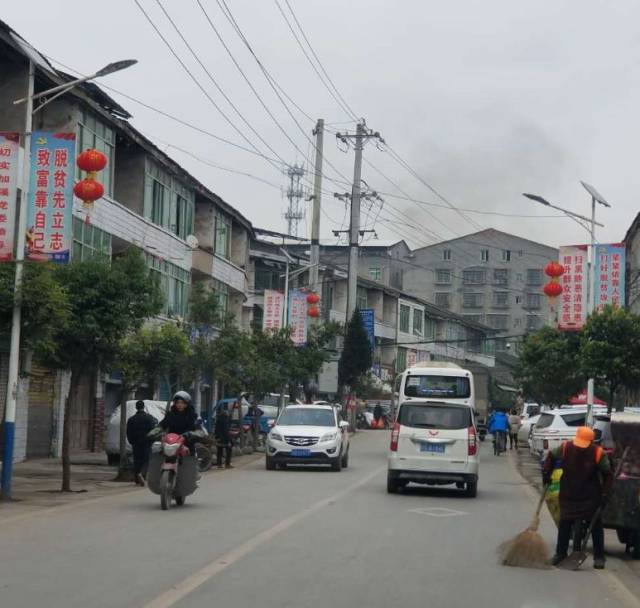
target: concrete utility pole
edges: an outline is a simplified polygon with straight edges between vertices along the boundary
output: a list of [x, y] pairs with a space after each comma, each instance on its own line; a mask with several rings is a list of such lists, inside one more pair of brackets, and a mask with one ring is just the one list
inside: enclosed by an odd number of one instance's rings
[[301, 202], [304, 197], [304, 191], [301, 185], [301, 179], [305, 173], [304, 167], [300, 165], [292, 165], [287, 167], [286, 173], [289, 178], [289, 186], [287, 189], [286, 195], [289, 202], [288, 208], [284, 215], [287, 222], [287, 231], [289, 235], [298, 236], [298, 225], [305, 215], [302, 207]]
[[320, 247], [319, 241], [320, 231], [321, 193], [322, 182], [323, 152], [324, 119], [318, 119], [314, 133], [316, 136], [316, 151], [314, 171], [314, 187], [312, 209], [311, 243], [310, 258], [310, 287], [313, 292], [317, 293], [319, 289], [319, 269]]

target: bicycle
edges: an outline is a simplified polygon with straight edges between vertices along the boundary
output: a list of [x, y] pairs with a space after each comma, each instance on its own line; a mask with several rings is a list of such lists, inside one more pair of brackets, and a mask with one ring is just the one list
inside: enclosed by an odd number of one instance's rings
[[506, 431], [494, 431], [494, 439], [493, 443], [494, 451], [494, 455], [499, 456], [501, 453], [506, 451]]

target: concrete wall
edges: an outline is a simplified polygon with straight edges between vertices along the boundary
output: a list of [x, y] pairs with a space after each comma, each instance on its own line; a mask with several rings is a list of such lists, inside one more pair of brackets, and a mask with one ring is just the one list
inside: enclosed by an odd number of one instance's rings
[[199, 241], [200, 247], [208, 251], [213, 251], [214, 245], [215, 219], [215, 208], [213, 203], [196, 195], [195, 214], [195, 235]]
[[13, 105], [13, 101], [27, 96], [28, 78], [28, 63], [18, 63], [8, 60], [7, 57], [0, 56], [0, 70], [1, 78], [0, 99], [2, 107], [2, 131], [8, 131], [23, 132], [25, 127], [25, 120], [26, 104]]
[[119, 141], [116, 147], [115, 156], [114, 195], [116, 200], [139, 215], [144, 216], [145, 160], [145, 152], [134, 144], [127, 145]]

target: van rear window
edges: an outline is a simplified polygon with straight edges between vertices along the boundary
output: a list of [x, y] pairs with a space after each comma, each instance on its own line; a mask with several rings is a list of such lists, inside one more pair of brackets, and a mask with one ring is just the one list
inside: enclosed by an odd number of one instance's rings
[[463, 406], [435, 405], [426, 405], [405, 403], [401, 405], [398, 417], [398, 421], [401, 425], [409, 427], [418, 428], [449, 429], [462, 429], [472, 426], [471, 409]]
[[405, 396], [414, 397], [437, 398], [453, 398], [462, 399], [470, 397], [470, 382], [468, 377], [456, 376], [414, 375], [409, 375], [406, 379], [404, 392]]

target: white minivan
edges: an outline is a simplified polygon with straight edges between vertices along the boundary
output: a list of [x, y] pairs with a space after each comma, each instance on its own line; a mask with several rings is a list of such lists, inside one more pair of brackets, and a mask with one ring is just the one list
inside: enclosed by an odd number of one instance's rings
[[387, 492], [394, 494], [411, 482], [432, 485], [456, 484], [458, 488], [465, 488], [466, 496], [476, 497], [479, 469], [478, 443], [474, 412], [473, 374], [453, 364], [431, 365], [427, 366], [415, 366], [405, 371], [399, 381], [398, 408], [396, 420], [392, 432], [388, 460]]

